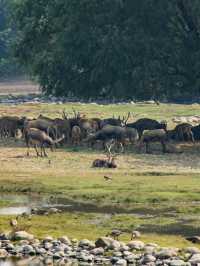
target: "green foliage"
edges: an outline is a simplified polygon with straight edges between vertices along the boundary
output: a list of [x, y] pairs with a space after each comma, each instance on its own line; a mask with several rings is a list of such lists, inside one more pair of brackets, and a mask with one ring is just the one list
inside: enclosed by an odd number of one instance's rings
[[18, 37], [16, 43], [16, 55], [20, 60], [39, 81], [45, 93], [59, 95], [72, 95], [86, 97], [99, 97], [132, 98], [136, 97], [145, 99], [154, 98], [181, 99], [199, 96], [200, 79], [199, 74], [199, 26], [200, 4], [198, 0], [166, 0], [162, 1], [154, 0], [91, 0], [37, 0], [14, 0], [14, 18], [17, 23]]
[[12, 41], [15, 35], [15, 33], [14, 29], [10, 26], [8, 22], [9, 12], [8, 8], [9, 2], [9, 0], [0, 0], [0, 78], [20, 73], [19, 67], [11, 51]]

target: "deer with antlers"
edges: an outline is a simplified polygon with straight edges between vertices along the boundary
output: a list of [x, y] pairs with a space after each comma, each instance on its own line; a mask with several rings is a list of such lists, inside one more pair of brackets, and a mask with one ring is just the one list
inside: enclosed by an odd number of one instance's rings
[[92, 166], [92, 167], [97, 168], [117, 168], [117, 163], [116, 165], [115, 160], [117, 156], [117, 154], [113, 155], [111, 152], [112, 147], [116, 144], [115, 140], [112, 139], [112, 140], [106, 143], [107, 152], [106, 157], [107, 155], [107, 159], [97, 159], [93, 161]]

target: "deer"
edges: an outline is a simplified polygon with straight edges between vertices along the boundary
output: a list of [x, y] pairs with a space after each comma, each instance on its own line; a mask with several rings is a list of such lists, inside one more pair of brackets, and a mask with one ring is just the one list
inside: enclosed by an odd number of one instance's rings
[[117, 163], [116, 165], [115, 160], [117, 155], [113, 155], [111, 152], [112, 147], [116, 144], [116, 142], [113, 138], [109, 143], [106, 143], [107, 152], [106, 157], [107, 155], [107, 159], [97, 159], [93, 161], [92, 166], [94, 168], [117, 168]]
[[80, 127], [75, 125], [76, 126], [73, 126], [71, 133], [71, 139], [72, 145], [80, 145], [81, 139], [81, 131]]
[[[27, 148], [27, 156], [29, 156], [29, 150], [31, 145], [33, 145], [36, 152], [37, 156], [43, 157], [48, 157], [48, 156], [45, 149], [45, 145], [51, 146], [50, 147], [52, 152], [54, 147], [57, 143], [58, 143], [62, 141], [65, 137], [64, 134], [61, 138], [54, 140], [45, 132], [39, 129], [35, 128], [30, 128], [26, 130], [25, 135], [25, 140]], [[38, 152], [38, 146], [40, 147], [41, 151], [41, 153]]]

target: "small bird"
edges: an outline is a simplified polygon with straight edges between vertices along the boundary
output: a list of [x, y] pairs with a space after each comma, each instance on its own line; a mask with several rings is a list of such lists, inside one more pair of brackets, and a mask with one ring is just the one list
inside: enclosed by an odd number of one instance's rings
[[104, 176], [104, 179], [107, 181], [112, 180], [112, 177]]
[[17, 219], [18, 218], [14, 219], [11, 219], [10, 222], [10, 226], [14, 228], [16, 228], [18, 224]]
[[123, 231], [116, 229], [112, 230], [111, 232], [106, 235], [107, 236], [113, 237], [115, 240], [118, 240], [119, 236], [123, 233], [121, 232]]
[[141, 237], [141, 233], [138, 231], [132, 231], [131, 234], [131, 240], [135, 239], [136, 238], [140, 238]]

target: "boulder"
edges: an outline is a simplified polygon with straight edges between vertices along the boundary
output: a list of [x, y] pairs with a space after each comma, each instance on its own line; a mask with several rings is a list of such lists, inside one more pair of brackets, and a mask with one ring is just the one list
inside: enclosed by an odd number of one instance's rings
[[192, 256], [189, 261], [192, 265], [195, 265], [200, 264], [200, 254], [196, 254], [192, 255]]
[[133, 250], [133, 249], [137, 250], [141, 250], [144, 249], [145, 245], [142, 241], [132, 241], [128, 243], [129, 248]]
[[67, 245], [71, 245], [71, 243], [70, 239], [66, 236], [63, 236], [58, 239], [61, 243], [63, 243]]
[[166, 259], [171, 258], [177, 256], [177, 250], [175, 249], [165, 248], [167, 249], [163, 249], [156, 253], [156, 257], [160, 259]]
[[3, 259], [7, 257], [8, 256], [8, 252], [4, 249], [0, 249], [0, 259]]
[[176, 259], [175, 259], [170, 262], [170, 266], [185, 266], [186, 264], [187, 263], [182, 260]]
[[109, 249], [114, 250], [119, 250], [120, 248], [120, 243], [117, 241], [109, 237], [102, 237], [98, 239], [97, 240], [95, 243], [96, 247], [100, 247]]
[[187, 249], [186, 247], [184, 251], [187, 253], [196, 254], [200, 253], [200, 249], [196, 247], [187, 247]]
[[28, 233], [25, 231], [17, 231], [19, 232], [14, 232], [11, 236], [11, 240], [17, 241], [24, 240], [29, 240], [29, 241], [34, 239], [34, 236], [33, 235]]

